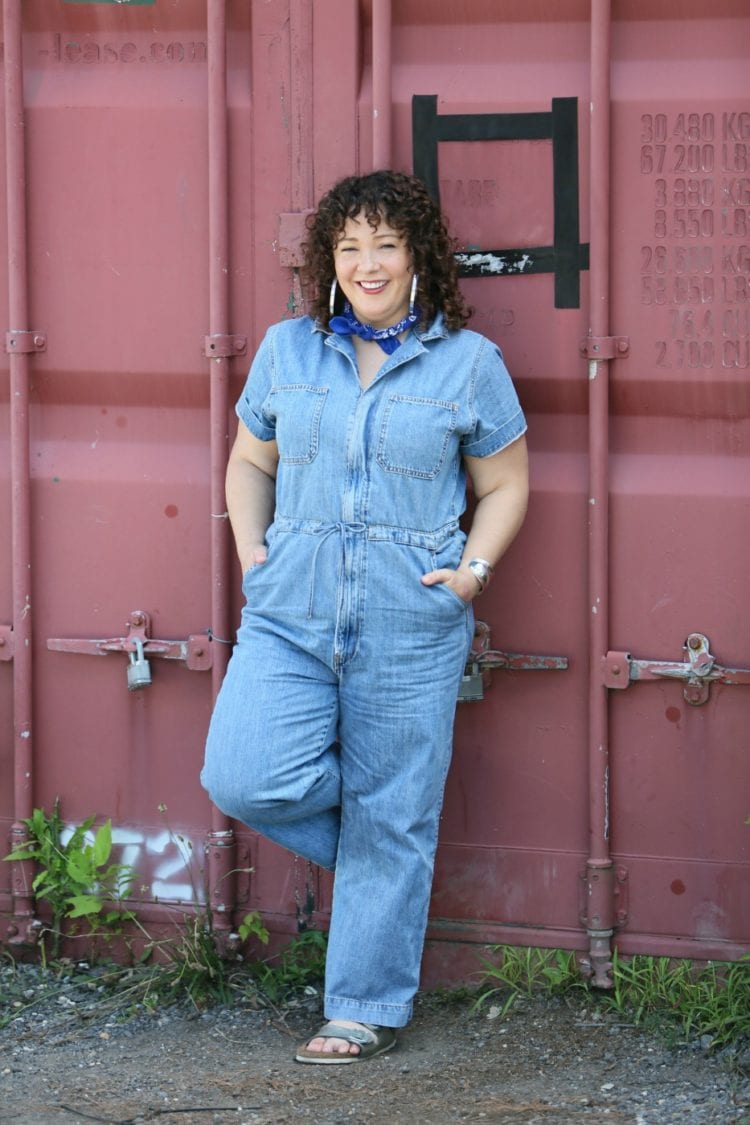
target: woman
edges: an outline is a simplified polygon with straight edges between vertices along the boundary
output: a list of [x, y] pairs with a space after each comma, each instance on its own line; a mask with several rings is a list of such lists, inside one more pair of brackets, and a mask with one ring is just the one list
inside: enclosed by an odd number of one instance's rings
[[[312, 299], [312, 315], [272, 325], [259, 348], [237, 408], [239, 425], [227, 472], [227, 504], [243, 574], [246, 603], [236, 645], [211, 723], [202, 782], [219, 808], [281, 845], [335, 872], [326, 972], [325, 1024], [295, 1055], [304, 1063], [351, 1063], [392, 1048], [396, 1029], [408, 1023], [419, 976], [441, 804], [450, 757], [457, 692], [473, 634], [472, 603], [523, 523], [528, 490], [524, 416], [496, 345], [463, 327], [469, 316], [459, 291], [452, 247], [438, 208], [419, 179], [393, 171], [344, 179], [325, 195], [309, 224], [305, 275]], [[467, 537], [459, 528], [468, 471], [477, 505]]]

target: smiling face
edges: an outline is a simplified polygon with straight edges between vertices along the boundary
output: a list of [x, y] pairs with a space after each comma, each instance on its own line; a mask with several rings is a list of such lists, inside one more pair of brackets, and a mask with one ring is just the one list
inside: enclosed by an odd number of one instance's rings
[[411, 256], [404, 236], [391, 227], [384, 217], [374, 229], [362, 212], [354, 218], [348, 219], [333, 252], [336, 276], [339, 286], [359, 320], [376, 328], [383, 328], [395, 324], [407, 315], [413, 272]]

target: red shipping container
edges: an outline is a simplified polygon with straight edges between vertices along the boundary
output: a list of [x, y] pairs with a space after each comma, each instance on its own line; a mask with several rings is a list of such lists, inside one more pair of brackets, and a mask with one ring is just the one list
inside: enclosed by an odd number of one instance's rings
[[[303, 309], [298, 270], [305, 214], [341, 175], [387, 165], [419, 172], [439, 196], [458, 241], [474, 327], [501, 343], [529, 419], [533, 495], [528, 520], [477, 612], [489, 629], [479, 640], [459, 712], [435, 879], [425, 978], [455, 980], [476, 968], [477, 943], [502, 942], [578, 948], [596, 983], [607, 985], [612, 950], [734, 959], [750, 944], [748, 734], [750, 718], [748, 379], [750, 328], [750, 15], [743, 0], [681, 0], [666, 11], [642, 0], [530, 3], [322, 0], [93, 3], [4, 0], [5, 240], [6, 373], [0, 383], [0, 819], [8, 848], [23, 839], [23, 819], [60, 796], [66, 820], [112, 817], [119, 858], [138, 869], [134, 908], [154, 924], [171, 919], [175, 906], [209, 903], [224, 937], [253, 909], [280, 935], [327, 918], [329, 878], [218, 814], [198, 784], [205, 730], [239, 616], [240, 584], [225, 517], [223, 468], [234, 427], [232, 406], [266, 325]], [[34, 941], [36, 909], [24, 865], [0, 864], [0, 934], [12, 947]]]

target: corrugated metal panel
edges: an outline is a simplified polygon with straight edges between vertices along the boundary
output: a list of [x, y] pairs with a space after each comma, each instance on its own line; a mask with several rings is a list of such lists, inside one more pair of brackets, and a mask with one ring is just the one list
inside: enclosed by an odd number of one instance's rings
[[[50, 4], [32, 0], [22, 6], [29, 322], [16, 324], [18, 277], [0, 281], [16, 342], [0, 406], [0, 620], [0, 819], [5, 826], [61, 795], [65, 817], [112, 816], [124, 859], [139, 869], [141, 911], [167, 918], [166, 903], [202, 900], [208, 877], [222, 926], [251, 907], [284, 932], [310, 914], [324, 920], [330, 891], [327, 878], [213, 813], [198, 784], [203, 736], [240, 602], [219, 498], [221, 461], [248, 355], [268, 324], [300, 308], [297, 248], [304, 212], [339, 175], [388, 161], [431, 178], [465, 253], [465, 290], [476, 308], [475, 327], [501, 342], [530, 420], [533, 498], [527, 523], [479, 608], [497, 649], [569, 658], [567, 671], [493, 671], [483, 701], [461, 704], [435, 881], [428, 975], [457, 976], [466, 965], [455, 943], [500, 940], [586, 949], [602, 981], [612, 939], [623, 949], [733, 957], [750, 939], [747, 895], [747, 683], [711, 683], [707, 691], [672, 677], [628, 682], [628, 658], [689, 663], [688, 634], [704, 634], [719, 665], [750, 668], [750, 641], [745, 625], [748, 532], [747, 455], [750, 234], [750, 105], [745, 84], [750, 23], [743, 3], [676, 2], [654, 19], [652, 4], [616, 3], [610, 41], [602, 5], [577, 1], [555, 6], [470, 2], [207, 4], [168, 5]], [[153, 641], [185, 641], [187, 661], [153, 654], [151, 687], [127, 692], [128, 652], [147, 620]], [[25, 383], [30, 397], [31, 610], [24, 612], [22, 421], [12, 389]], [[1, 865], [0, 906], [14, 941], [24, 936], [28, 895]], [[33, 621], [31, 669], [17, 655], [27, 620]], [[6, 61], [13, 56], [7, 33], [20, 6], [6, 2]], [[93, 656], [92, 639], [120, 643], [121, 650]], [[228, 140], [228, 180], [221, 177], [224, 135]], [[605, 192], [611, 142], [611, 211]], [[33, 697], [33, 729], [23, 718]]]

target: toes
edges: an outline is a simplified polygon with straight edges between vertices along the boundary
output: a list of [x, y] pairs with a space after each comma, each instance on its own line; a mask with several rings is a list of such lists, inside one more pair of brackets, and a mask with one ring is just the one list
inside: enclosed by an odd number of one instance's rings
[[336, 1053], [343, 1054], [350, 1053], [355, 1054], [359, 1053], [359, 1047], [355, 1044], [351, 1044], [345, 1040], [337, 1038], [328, 1038], [318, 1037], [308, 1042], [308, 1050], [313, 1052], [324, 1053]]

